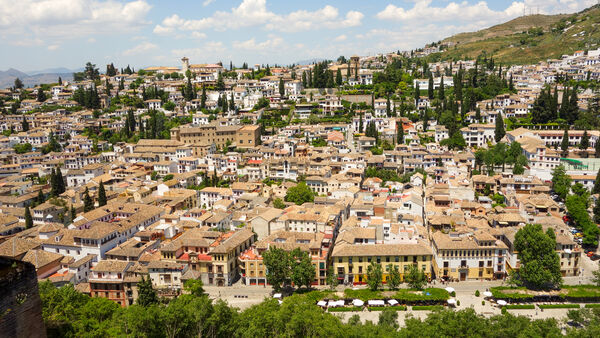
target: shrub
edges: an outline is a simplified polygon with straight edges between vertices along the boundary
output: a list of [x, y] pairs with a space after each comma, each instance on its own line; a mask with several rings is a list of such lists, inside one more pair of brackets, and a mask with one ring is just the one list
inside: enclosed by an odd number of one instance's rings
[[506, 307], [502, 307], [501, 310], [501, 314], [503, 315], [507, 314], [507, 310]]
[[580, 308], [580, 305], [578, 304], [540, 304], [542, 305], [538, 305], [540, 309], [563, 309]]
[[450, 294], [451, 297], [456, 297], [456, 295], [455, 291], [452, 291]]
[[480, 296], [480, 294], [479, 290], [476, 290], [475, 292], [475, 296], [478, 297]]
[[585, 304], [585, 308], [600, 308], [600, 304]]
[[482, 300], [481, 303], [483, 307], [485, 304], [485, 300]]
[[457, 306], [460, 306], [460, 300], [457, 300], [457, 304], [456, 302]]
[[505, 309], [503, 308], [509, 309], [535, 309], [535, 305], [531, 304], [515, 304], [513, 305], [507, 305], [502, 308]]

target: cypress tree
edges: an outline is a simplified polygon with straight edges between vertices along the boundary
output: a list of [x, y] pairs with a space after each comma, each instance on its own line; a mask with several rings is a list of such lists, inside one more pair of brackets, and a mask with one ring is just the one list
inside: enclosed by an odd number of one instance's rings
[[336, 84], [337, 86], [341, 86], [342, 84], [342, 76], [341, 71], [338, 67], [336, 74]]
[[561, 119], [568, 120], [568, 112], [570, 111], [569, 104], [569, 94], [568, 87], [565, 87], [565, 88], [563, 92], [561, 103], [559, 111], [559, 116]]
[[400, 123], [396, 124], [398, 125], [397, 130], [397, 144], [403, 144], [404, 142], [404, 135], [403, 124], [400, 120]]
[[443, 75], [440, 79], [439, 94], [439, 99], [443, 101], [445, 99], [445, 95], [444, 82]]
[[40, 189], [39, 191], [38, 189], [37, 203], [40, 204], [44, 203], [45, 201], [44, 195], [42, 189]]
[[501, 115], [502, 114], [498, 114], [495, 125], [495, 141], [498, 142], [504, 137], [506, 133], [505, 131], [503, 119]]
[[578, 118], [579, 111], [578, 102], [577, 87], [576, 87], [572, 89], [569, 105], [568, 118], [567, 118], [569, 125], [572, 125]]
[[56, 178], [57, 182], [58, 192], [59, 195], [65, 192], [66, 190], [65, 182], [64, 181], [60, 167], [57, 167], [56, 172]]
[[432, 74], [431, 73], [429, 77], [428, 92], [428, 96], [430, 100], [434, 99], [434, 82]]
[[585, 150], [589, 147], [589, 137], [587, 131], [588, 130], [584, 130], [584, 132], [578, 149]]
[[420, 84], [416, 83], [414, 96], [415, 102], [415, 107], [418, 107], [418, 102], [420, 98], [420, 90], [419, 85]]
[[103, 206], [107, 204], [106, 192], [105, 191], [104, 185], [102, 179], [99, 184], [98, 193], [98, 202], [99, 206]]
[[[595, 154], [596, 158], [599, 158], [600, 156], [600, 140], [598, 140], [597, 142], [596, 140], [595, 147]], [[600, 176], [596, 176], [599, 177], [600, 177]]]
[[561, 143], [562, 156], [564, 157], [567, 155], [568, 155], [569, 142], [568, 127], [565, 127], [564, 133], [563, 136]]
[[76, 217], [76, 211], [73, 205], [71, 205], [70, 211], [71, 217], [71, 221], [73, 221]]
[[25, 215], [24, 213], [25, 221], [25, 227], [26, 229], [30, 229], [33, 225], [33, 222], [31, 212], [29, 207], [28, 204], [25, 208]]
[[22, 123], [22, 131], [27, 132], [29, 129], [29, 124], [25, 116], [23, 116]]
[[[591, 193], [594, 194], [600, 193], [600, 179], [597, 178], [600, 178], [600, 170], [599, 168], [597, 175], [596, 174], [597, 179], [595, 180], [593, 188]], [[599, 198], [598, 200], [600, 200]]]
[[88, 212], [94, 209], [94, 203], [91, 197], [90, 197], [88, 188], [86, 187], [84, 194], [84, 212]]
[[51, 170], [50, 179], [51, 190], [50, 195], [53, 197], [57, 197], [59, 194], [59, 190], [58, 181], [56, 177], [56, 173], [54, 168]]
[[206, 102], [207, 98], [206, 93], [206, 89], [204, 85], [202, 86], [201, 101], [200, 108], [202, 109], [206, 108]]

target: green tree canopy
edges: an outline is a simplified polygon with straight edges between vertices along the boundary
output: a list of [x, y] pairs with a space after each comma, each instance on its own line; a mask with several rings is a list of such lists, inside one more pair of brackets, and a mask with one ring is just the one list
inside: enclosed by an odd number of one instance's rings
[[560, 259], [556, 251], [556, 240], [544, 232], [541, 225], [528, 224], [517, 232], [515, 236], [515, 249], [518, 253], [518, 257], [521, 263], [521, 266], [518, 273], [518, 278], [521, 283], [527, 287], [536, 289], [555, 288], [560, 286], [562, 282], [562, 278], [560, 270]]

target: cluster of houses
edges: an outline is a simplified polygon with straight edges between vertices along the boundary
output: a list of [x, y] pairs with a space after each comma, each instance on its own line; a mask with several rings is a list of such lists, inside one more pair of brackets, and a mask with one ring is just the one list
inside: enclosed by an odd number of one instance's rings
[[[99, 85], [102, 106], [107, 107], [116, 96], [139, 95], [139, 85], [163, 89], [177, 109], [167, 111], [162, 100], [146, 100], [145, 107], [109, 109], [99, 117], [89, 110], [67, 109], [78, 104], [70, 99], [75, 90], [96, 85], [90, 80], [52, 86], [47, 101], [23, 100], [15, 113], [0, 116], [0, 221], [0, 254], [34, 264], [38, 277], [60, 286], [72, 282], [80, 292], [110, 299], [125, 307], [135, 302], [138, 282], [146, 276], [163, 296], [179, 295], [186, 280], [199, 279], [206, 285], [227, 287], [233, 284], [268, 285], [267, 270], [261, 255], [271, 248], [307, 251], [316, 270], [312, 285], [325, 285], [332, 272], [341, 284], [357, 285], [365, 283], [369, 264], [382, 264], [384, 283], [395, 265], [402, 274], [414, 264], [432, 280], [500, 280], [519, 267], [518, 253], [514, 248], [515, 232], [530, 222], [555, 231], [562, 275], [579, 276], [582, 251], [563, 220], [564, 208], [551, 197], [550, 171], [565, 161], [553, 147], [562, 141], [562, 130], [516, 128], [507, 132], [502, 142], [519, 142], [529, 163], [525, 175], [515, 175], [508, 169], [492, 176], [476, 174], [475, 149], [494, 144], [494, 119], [525, 115], [543, 84], [553, 79], [545, 75], [565, 70], [574, 76], [596, 64], [584, 61], [599, 57], [590, 52], [536, 65], [511, 68], [518, 92], [479, 102], [480, 118], [469, 112], [472, 124], [460, 130], [469, 148], [456, 153], [439, 144], [449, 136], [446, 128], [431, 121], [427, 127], [403, 117], [389, 117], [387, 100], [373, 100], [371, 108], [348, 123], [304, 123], [314, 115], [336, 114], [350, 98], [330, 92], [305, 92], [300, 77], [314, 65], [270, 69], [270, 74], [258, 80], [248, 78], [261, 68], [228, 70], [219, 64], [194, 65], [182, 58], [182, 67], [153, 67], [145, 70], [152, 75], [102, 75], [103, 83], [113, 83], [112, 89]], [[191, 122], [169, 129], [170, 139], [141, 139], [135, 143], [98, 141], [89, 134], [123, 129], [130, 110], [139, 122], [149, 128], [148, 109], [163, 111], [168, 118], [191, 116]], [[330, 65], [350, 84], [371, 84], [373, 75], [394, 57], [352, 57], [349, 63]], [[299, 119], [300, 123], [290, 123], [268, 136], [257, 122], [267, 110], [253, 107], [265, 97], [271, 107], [290, 107], [290, 120]], [[206, 99], [185, 100], [180, 91], [188, 81], [170, 78], [174, 71], [199, 86], [224, 82], [224, 90], [208, 90]], [[581, 165], [567, 170], [574, 180], [592, 188], [598, 167]], [[361, 127], [370, 123], [393, 147], [374, 155], [375, 138], [362, 134]], [[299, 205], [285, 200], [289, 190], [305, 183], [314, 197]], [[34, 96], [40, 88], [0, 91], [7, 104], [24, 94]], [[201, 106], [210, 110], [226, 99], [235, 103], [219, 115], [199, 112]], [[50, 178], [60, 168], [65, 191], [57, 194]], [[571, 146], [578, 145], [584, 131], [569, 133]], [[53, 140], [62, 144], [60, 152], [43, 150]], [[587, 131], [593, 148], [600, 135], [597, 131]], [[450, 78], [437, 78], [433, 84], [452, 85]], [[415, 108], [428, 107], [428, 98], [420, 99]], [[49, 111], [39, 108], [47, 104], [62, 107]], [[404, 133], [403, 143], [396, 142], [400, 127]], [[429, 82], [417, 80], [422, 90]], [[429, 67], [446, 67], [442, 62]]]

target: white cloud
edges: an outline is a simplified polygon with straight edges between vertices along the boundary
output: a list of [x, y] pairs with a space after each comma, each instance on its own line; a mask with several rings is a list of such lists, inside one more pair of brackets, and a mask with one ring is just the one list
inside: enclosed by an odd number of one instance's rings
[[58, 49], [61, 46], [57, 45], [51, 45], [47, 46], [47, 48], [49, 51], [53, 51]]
[[191, 36], [194, 38], [199, 39], [203, 39], [207, 37], [207, 35], [206, 34], [202, 32], [197, 32], [195, 31], [191, 33]]
[[351, 27], [360, 25], [364, 15], [356, 11], [348, 11], [344, 17], [340, 15], [338, 9], [329, 5], [315, 11], [300, 10], [282, 15], [269, 11], [266, 6], [266, 0], [243, 0], [241, 4], [230, 11], [217, 11], [211, 16], [198, 19], [184, 19], [175, 14], [167, 17], [159, 24], [154, 27], [154, 34], [170, 34], [177, 30], [184, 31], [196, 31], [210, 29], [220, 31], [255, 26], [262, 26], [270, 30], [285, 31], [300, 31], [323, 28], [340, 28]]
[[223, 55], [226, 49], [222, 42], [218, 41], [209, 41], [200, 47], [193, 48], [175, 49], [171, 51], [171, 54], [178, 58], [185, 56], [189, 58], [195, 60], [199, 60], [193, 62], [215, 62], [215, 60], [223, 58], [227, 59], [231, 59], [231, 55]]
[[213, 0], [206, 0], [201, 4], [205, 7], [209, 5], [215, 1]]
[[337, 42], [345, 41], [347, 38], [348, 37], [344, 34], [338, 36], [333, 40]]
[[393, 4], [389, 4], [375, 16], [378, 18], [384, 20], [407, 22], [438, 22], [474, 20], [484, 24], [497, 23], [523, 15], [525, 9], [528, 14], [530, 11], [537, 14], [537, 12], [551, 14], [577, 11], [585, 8], [595, 3], [595, 0], [526, 0], [523, 2], [513, 2], [506, 8], [500, 11], [489, 9], [487, 1], [481, 1], [471, 4], [466, 1], [458, 2], [450, 2], [444, 7], [438, 7], [432, 6], [432, 0], [417, 0], [411, 9], [400, 7]]
[[273, 37], [269, 39], [259, 43], [256, 42], [254, 38], [243, 42], [235, 41], [233, 43], [233, 47], [237, 49], [241, 49], [257, 51], [272, 52], [271, 49], [281, 46], [283, 42], [283, 39], [278, 37]]
[[131, 48], [124, 51], [122, 55], [128, 56], [141, 54], [149, 51], [157, 49], [158, 47], [157, 45], [149, 42], [143, 42]]
[[130, 30], [137, 30], [141, 26], [149, 23], [145, 18], [152, 6], [145, 0], [126, 1], [96, 0], [0, 0], [0, 38], [8, 40], [15, 36], [34, 38], [43, 38], [47, 41], [57, 41], [99, 33], [120, 33]]

